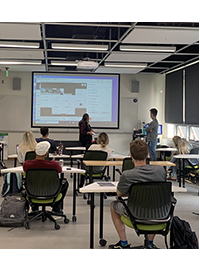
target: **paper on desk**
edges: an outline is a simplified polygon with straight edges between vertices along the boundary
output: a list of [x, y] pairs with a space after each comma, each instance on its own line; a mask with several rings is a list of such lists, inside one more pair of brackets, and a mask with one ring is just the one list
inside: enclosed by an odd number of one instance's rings
[[110, 182], [99, 182], [97, 183], [101, 186], [116, 186], [112, 183]]

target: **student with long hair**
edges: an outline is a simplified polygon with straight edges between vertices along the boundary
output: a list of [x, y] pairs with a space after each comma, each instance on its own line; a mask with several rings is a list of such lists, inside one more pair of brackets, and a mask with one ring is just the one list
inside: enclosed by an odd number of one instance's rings
[[20, 163], [24, 163], [26, 153], [29, 151], [35, 151], [36, 146], [37, 142], [35, 140], [33, 133], [30, 131], [26, 131], [25, 133], [24, 131], [22, 142], [19, 146], [18, 149], [18, 160]]
[[105, 132], [101, 132], [103, 133], [100, 133], [97, 140], [97, 144], [92, 144], [89, 148], [88, 150], [99, 150], [104, 151], [108, 153], [108, 155], [107, 159], [109, 159], [113, 151], [113, 149], [109, 147], [108, 146], [109, 142], [109, 138], [107, 134]]
[[85, 146], [89, 144], [91, 144], [92, 140], [93, 130], [90, 125], [89, 122], [89, 115], [86, 113], [84, 113], [82, 118], [79, 122], [79, 139], [83, 146]]
[[[191, 148], [192, 150], [192, 145], [187, 141], [178, 136], [174, 136], [172, 139], [174, 144], [177, 149], [177, 152], [173, 154], [175, 155], [180, 154], [186, 154], [190, 153]], [[173, 163], [177, 163], [177, 166], [173, 166], [172, 169], [172, 176], [169, 177], [168, 180], [173, 180], [175, 181], [177, 176], [177, 172], [178, 160], [176, 158], [172, 157], [172, 159], [170, 161]]]

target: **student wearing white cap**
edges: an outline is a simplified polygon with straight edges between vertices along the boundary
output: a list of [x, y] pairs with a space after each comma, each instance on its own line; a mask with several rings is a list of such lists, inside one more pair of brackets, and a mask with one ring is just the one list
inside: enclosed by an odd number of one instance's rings
[[[45, 159], [49, 152], [50, 144], [48, 141], [41, 141], [43, 142], [39, 142], [36, 146], [36, 151], [35, 149], [36, 155], [36, 159], [32, 160], [28, 160], [23, 163], [23, 169], [25, 173], [28, 169], [45, 168], [57, 169], [58, 173], [60, 173], [62, 172], [62, 168], [56, 161], [52, 160], [53, 161], [45, 160]], [[56, 212], [61, 212], [62, 203], [67, 191], [69, 185], [67, 181], [66, 181], [61, 190], [62, 195], [62, 199], [55, 203], [55, 204], [52, 210]], [[33, 210], [38, 210], [38, 207], [34, 207]]]

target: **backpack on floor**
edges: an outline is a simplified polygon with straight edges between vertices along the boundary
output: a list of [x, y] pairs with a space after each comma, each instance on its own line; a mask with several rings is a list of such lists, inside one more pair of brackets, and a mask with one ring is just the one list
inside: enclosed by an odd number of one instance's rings
[[182, 220], [177, 216], [173, 217], [170, 233], [170, 249], [198, 249], [198, 240], [195, 232], [192, 231], [189, 223], [184, 220]]
[[21, 182], [20, 175], [17, 173], [8, 173], [4, 175], [4, 182], [2, 190], [2, 196], [4, 197], [9, 194], [12, 193], [17, 193], [21, 192]]
[[1, 205], [0, 216], [0, 226], [11, 227], [23, 226], [25, 221], [26, 211], [26, 200], [22, 193], [19, 193], [15, 194], [10, 194], [5, 197]]

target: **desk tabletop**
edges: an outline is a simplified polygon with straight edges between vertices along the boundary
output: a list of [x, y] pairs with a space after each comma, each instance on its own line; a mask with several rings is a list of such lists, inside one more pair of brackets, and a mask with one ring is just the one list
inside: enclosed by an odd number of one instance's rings
[[[62, 169], [62, 172], [65, 173], [85, 173], [85, 170], [81, 169], [68, 167], [64, 166]], [[22, 173], [23, 171], [23, 167], [21, 166], [17, 167], [15, 167], [4, 169], [1, 170], [1, 173], [4, 174], [9, 172], [13, 172]]]
[[88, 160], [83, 160], [83, 163], [87, 166], [122, 166], [123, 162], [124, 161], [104, 161]]
[[10, 154], [12, 155], [8, 155], [8, 159], [13, 159], [18, 158], [18, 155], [16, 154]]
[[57, 157], [59, 159], [66, 158], [70, 158], [70, 155], [61, 154], [63, 155], [55, 154], [49, 154], [49, 157], [54, 159], [54, 161]]
[[173, 152], [177, 152], [177, 148], [157, 148], [156, 151], [166, 151]]
[[180, 155], [175, 155], [174, 158], [183, 159], [199, 159], [199, 154], [178, 154]]
[[177, 165], [169, 161], [150, 161], [150, 164], [153, 165], [168, 166], [175, 166]]
[[86, 147], [82, 147], [84, 146], [80, 147], [66, 147], [65, 150], [72, 150], [85, 151], [86, 149]]
[[[81, 188], [80, 191], [82, 193], [93, 193], [112, 192], [116, 192], [117, 187], [118, 183], [119, 182], [99, 182], [101, 184], [105, 183], [105, 187], [103, 184], [102, 186], [98, 184], [98, 182], [94, 182], [94, 183], [88, 185]], [[187, 189], [182, 187], [174, 186], [172, 184], [172, 192], [187, 192]]]
[[[111, 154], [110, 158], [108, 159], [111, 160], [115, 159], [118, 160], [122, 160], [127, 157], [130, 157], [128, 156], [117, 154], [113, 154], [115, 153]], [[84, 154], [76, 154], [78, 155], [73, 155], [70, 157], [75, 159], [77, 159], [75, 158], [80, 159], [84, 157]]]

